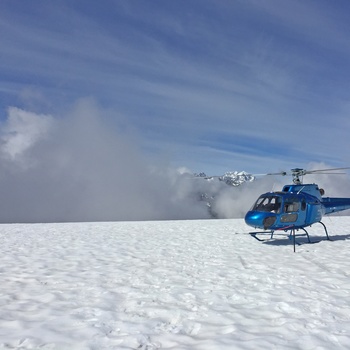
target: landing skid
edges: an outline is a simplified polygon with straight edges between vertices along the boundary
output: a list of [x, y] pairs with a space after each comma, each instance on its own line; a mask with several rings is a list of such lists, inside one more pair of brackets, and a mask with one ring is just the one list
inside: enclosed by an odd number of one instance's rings
[[[296, 242], [296, 237], [305, 236], [307, 236], [308, 242], [309, 243], [317, 243], [321, 241], [317, 241], [311, 242], [310, 237], [306, 229], [302, 227], [297, 228], [293, 226], [289, 226], [289, 227], [282, 229], [266, 231], [251, 232], [249, 233], [252, 237], [261, 242], [266, 241], [273, 239], [273, 237], [276, 231], [283, 231], [287, 233], [289, 232], [289, 239], [293, 240], [293, 249], [295, 253], [295, 248], [296, 244], [301, 245], [301, 243]], [[327, 239], [328, 240], [330, 240], [326, 226], [320, 221], [317, 223], [320, 223], [323, 227], [324, 228]], [[270, 235], [270, 237], [265, 239], [263, 239], [257, 236], [258, 235]], [[305, 232], [301, 234], [296, 234], [296, 231], [298, 231], [301, 230]]]
[[[249, 233], [252, 237], [261, 242], [264, 241], [268, 241], [272, 239], [273, 239], [273, 235], [274, 231], [260, 231], [258, 232], [251, 232]], [[263, 234], [265, 235], [269, 234], [271, 235], [270, 238], [264, 239], [262, 239], [256, 236], [259, 234]]]

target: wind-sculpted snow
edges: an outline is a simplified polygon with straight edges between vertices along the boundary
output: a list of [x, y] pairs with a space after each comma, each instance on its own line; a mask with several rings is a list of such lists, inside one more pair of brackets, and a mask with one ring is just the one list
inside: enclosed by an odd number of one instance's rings
[[[346, 217], [332, 217], [325, 220], [334, 241], [322, 241], [316, 244], [302, 244], [294, 254], [291, 243], [286, 237], [281, 237], [270, 243], [260, 243], [248, 235], [249, 229], [241, 219], [219, 220], [50, 224], [0, 225], [0, 349], [174, 349], [178, 350], [245, 349], [346, 349], [350, 343], [350, 262], [349, 258], [350, 238], [350, 219]], [[323, 238], [323, 228], [315, 226], [309, 230], [314, 240]]]

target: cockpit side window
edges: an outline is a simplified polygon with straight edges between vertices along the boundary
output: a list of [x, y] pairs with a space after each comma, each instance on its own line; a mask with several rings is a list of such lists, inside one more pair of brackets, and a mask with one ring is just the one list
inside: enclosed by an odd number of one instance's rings
[[278, 196], [264, 196], [259, 198], [253, 207], [252, 210], [259, 211], [270, 212], [279, 213], [281, 208], [281, 198]]

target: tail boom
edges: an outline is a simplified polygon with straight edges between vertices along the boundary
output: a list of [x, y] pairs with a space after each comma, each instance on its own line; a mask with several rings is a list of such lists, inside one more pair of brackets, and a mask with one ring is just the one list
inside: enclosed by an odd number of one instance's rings
[[328, 214], [350, 209], [350, 198], [331, 198], [327, 197], [329, 198], [323, 198], [322, 201], [323, 206], [324, 204], [325, 210], [325, 214]]

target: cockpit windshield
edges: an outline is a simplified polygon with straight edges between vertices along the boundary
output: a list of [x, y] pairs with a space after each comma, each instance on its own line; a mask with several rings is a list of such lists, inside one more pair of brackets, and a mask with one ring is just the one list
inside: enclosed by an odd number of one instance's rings
[[251, 210], [255, 211], [259, 211], [270, 212], [279, 213], [281, 209], [282, 198], [279, 196], [262, 196], [258, 198], [258, 199]]

